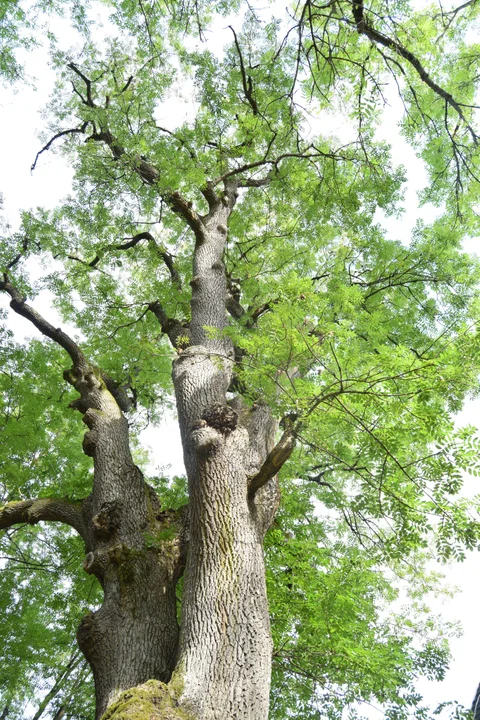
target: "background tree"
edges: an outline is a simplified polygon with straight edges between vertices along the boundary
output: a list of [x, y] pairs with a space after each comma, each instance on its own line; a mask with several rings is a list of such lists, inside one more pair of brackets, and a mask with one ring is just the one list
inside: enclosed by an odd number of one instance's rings
[[[36, 712], [89, 717], [88, 699], [70, 702], [84, 670], [66, 639], [82, 615], [77, 640], [94, 673], [97, 718], [145, 717], [260, 720], [268, 716], [272, 646], [263, 557], [265, 537], [274, 645], [273, 718], [337, 715], [350, 703], [377, 698], [396, 715], [422, 711], [412, 683], [419, 673], [441, 677], [449, 654], [441, 631], [425, 620], [421, 602], [385, 623], [384, 606], [396, 596], [391, 574], [409, 576], [414, 596], [430, 587], [423, 565], [432, 530], [443, 558], [478, 545], [478, 526], [470, 504], [458, 497], [462, 469], [478, 469], [478, 444], [471, 428], [455, 432], [452, 417], [478, 383], [477, 262], [461, 251], [462, 237], [477, 230], [474, 206], [477, 157], [473, 110], [478, 54], [466, 34], [477, 7], [414, 12], [405, 4], [390, 13], [387, 4], [304, 3], [279, 21], [266, 21], [247, 5], [242, 31], [231, 28], [231, 46], [216, 54], [188, 36], [191, 31], [202, 39], [216, 13], [233, 8], [224, 4], [115, 4], [106, 38], [96, 29], [80, 51], [54, 52], [59, 81], [49, 108], [49, 134], [34, 163], [53, 147], [61, 147], [75, 168], [75, 192], [56, 212], [25, 212], [19, 231], [3, 240], [1, 287], [14, 311], [28, 320], [49, 340], [21, 345], [4, 333], [4, 505], [0, 517], [10, 560], [4, 594], [16, 639], [34, 621], [40, 632], [24, 649], [15, 644], [9, 657], [24, 657], [3, 696], [5, 718], [20, 713], [20, 688], [47, 668], [50, 691]], [[432, 182], [424, 198], [443, 204], [432, 226], [417, 224], [409, 245], [388, 237], [379, 216], [400, 213], [405, 173], [390, 163], [388, 145], [375, 140], [387, 72], [393, 72], [405, 105], [404, 132], [429, 164]], [[188, 483], [146, 477], [134, 462], [135, 434], [171, 404], [175, 395]], [[356, 123], [357, 138], [346, 145], [321, 134], [322, 112], [341, 111]], [[64, 319], [77, 327], [79, 338], [53, 326], [34, 306], [37, 288], [49, 288]], [[182, 84], [195, 95], [196, 113], [181, 123], [161, 122]], [[29, 262], [39, 256], [55, 260], [38, 284], [28, 279]], [[42, 587], [53, 603], [25, 605], [20, 589], [31, 595]], [[86, 547], [83, 569], [99, 583], [79, 579], [78, 556], [82, 541]], [[420, 649], [409, 635], [413, 623], [424, 637]], [[42, 520], [68, 527], [30, 529]], [[66, 616], [47, 619], [61, 602]], [[88, 428], [80, 451], [81, 419]], [[67, 353], [73, 365], [61, 377]]]

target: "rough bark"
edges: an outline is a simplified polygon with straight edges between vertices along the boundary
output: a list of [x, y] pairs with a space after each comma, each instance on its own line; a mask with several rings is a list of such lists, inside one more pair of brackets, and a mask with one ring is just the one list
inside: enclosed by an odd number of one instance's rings
[[92, 667], [95, 682], [97, 719], [117, 699], [121, 692], [153, 678], [168, 682], [174, 666], [178, 640], [178, 626], [176, 616], [176, 586], [184, 560], [180, 517], [162, 510], [156, 494], [145, 482], [130, 453], [128, 423], [122, 412], [122, 398], [117, 394], [115, 384], [87, 360], [81, 350], [71, 338], [51, 325], [28, 304], [6, 275], [0, 287], [11, 295], [11, 309], [30, 320], [43, 334], [63, 347], [73, 360], [73, 367], [63, 375], [80, 395], [70, 406], [81, 412], [88, 429], [83, 442], [84, 452], [93, 458], [94, 472], [92, 494], [80, 504], [54, 499], [33, 500], [9, 504], [0, 511], [0, 527], [8, 527], [17, 522], [59, 521], [69, 524], [79, 532], [86, 544], [85, 571], [97, 577], [104, 591], [104, 605], [82, 619], [77, 636], [80, 647]]
[[[162, 510], [155, 492], [147, 485], [131, 457], [125, 399], [113, 381], [87, 360], [78, 346], [66, 334], [47, 323], [24, 299], [5, 275], [0, 288], [11, 295], [11, 307], [67, 351], [74, 365], [64, 377], [80, 394], [71, 406], [81, 412], [88, 429], [83, 442], [83, 451], [94, 459], [93, 493], [78, 506], [61, 500], [31, 500], [0, 511], [0, 526], [43, 520], [60, 520], [76, 528], [86, 542], [85, 571], [98, 577], [104, 592], [103, 606], [83, 618], [76, 638], [93, 670], [96, 694], [96, 718], [131, 718], [150, 719], [152, 706], [160, 720], [189, 717], [195, 720], [266, 720], [268, 714], [272, 647], [264, 571], [263, 537], [278, 507], [279, 495], [276, 473], [280, 466], [274, 446], [276, 425], [267, 406], [259, 402], [250, 407], [238, 399], [226, 401], [232, 382], [235, 352], [226, 330], [227, 285], [223, 257], [230, 217], [238, 192], [234, 181], [226, 180], [222, 196], [209, 187], [204, 193], [209, 205], [209, 214], [201, 218], [189, 206], [186, 220], [195, 235], [190, 323], [187, 329], [189, 344], [173, 362], [173, 377], [189, 487], [188, 550], [182, 606], [182, 627], [180, 637], [176, 617], [176, 584], [185, 564], [186, 533], [182, 515]], [[157, 302], [150, 306], [175, 347], [186, 326], [176, 327], [168, 320]], [[171, 192], [169, 203], [185, 216], [182, 198]]]
[[84, 451], [94, 459], [94, 484], [89, 503], [90, 529], [90, 549], [84, 564], [85, 570], [97, 576], [104, 590], [104, 601], [102, 607], [82, 620], [77, 636], [81, 648], [92, 667], [95, 681], [97, 712], [99, 718], [122, 691], [152, 678], [168, 681], [173, 668], [177, 643], [176, 599], [175, 590], [180, 560], [180, 547], [178, 542], [167, 541], [160, 548], [156, 538], [164, 528], [172, 523], [172, 517], [162, 514], [158, 498], [145, 482], [141, 473], [132, 460], [129, 447], [128, 424], [110, 393], [98, 377], [86, 377], [75, 369], [69, 378], [81, 395], [78, 405], [84, 412], [83, 418], [89, 429], [84, 439]]
[[271, 642], [263, 554], [263, 535], [276, 509], [278, 498], [275, 482], [257, 498], [248, 495], [248, 477], [257, 472], [271, 448], [274, 429], [268, 410], [262, 406], [248, 410], [238, 402], [228, 404], [226, 397], [232, 378], [234, 353], [231, 343], [222, 333], [227, 323], [225, 305], [227, 290], [222, 256], [226, 238], [228, 218], [235, 201], [236, 187], [229, 185], [221, 199], [211, 198], [210, 213], [204, 220], [205, 231], [195, 245], [192, 290], [191, 346], [175, 360], [173, 374], [189, 489], [190, 507], [190, 542], [185, 576], [179, 658], [176, 674], [182, 685], [181, 703], [200, 720], [222, 720], [235, 717], [244, 720], [263, 720], [267, 718], [270, 682]]
[[19, 523], [36, 524], [41, 521], [57, 521], [72, 526], [86, 541], [88, 534], [84, 519], [82, 503], [60, 498], [39, 498], [22, 501], [9, 502], [0, 509], [0, 529], [5, 529]]

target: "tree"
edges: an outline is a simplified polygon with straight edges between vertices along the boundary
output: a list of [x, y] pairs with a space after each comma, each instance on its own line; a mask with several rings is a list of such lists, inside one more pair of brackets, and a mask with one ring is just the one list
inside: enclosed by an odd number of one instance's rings
[[[6, 503], [0, 514], [8, 539], [30, 567], [43, 561], [35, 548], [43, 532], [63, 560], [80, 541], [85, 544], [84, 572], [98, 580], [102, 590], [82, 588], [75, 570], [55, 600], [66, 606], [66, 635], [89, 597], [99, 605], [82, 618], [76, 638], [93, 671], [97, 718], [174, 718], [260, 720], [268, 717], [272, 644], [263, 555], [266, 532], [276, 656], [272, 716], [316, 717], [323, 685], [325, 714], [342, 707], [328, 696], [328, 685], [348, 686], [343, 703], [373, 696], [405, 713], [418, 702], [411, 685], [417, 671], [442, 674], [447, 652], [441, 636], [416, 649], [403, 631], [380, 625], [381, 602], [393, 596], [385, 577], [387, 563], [398, 572], [407, 556], [420, 562], [433, 528], [441, 556], [457, 555], [478, 544], [478, 525], [468, 503], [458, 497], [462, 468], [478, 469], [478, 444], [471, 429], [454, 431], [452, 416], [478, 384], [478, 344], [476, 332], [478, 264], [460, 250], [463, 236], [478, 229], [474, 205], [478, 143], [473, 116], [478, 54], [468, 40], [468, 25], [478, 11], [473, 2], [448, 11], [421, 10], [336, 1], [322, 5], [306, 1], [280, 21], [266, 22], [247, 6], [242, 31], [231, 29], [231, 44], [220, 57], [188, 35], [205, 35], [215, 13], [231, 9], [228, 3], [114, 4], [109, 39], [93, 32], [80, 53], [54, 51], [59, 80], [50, 108], [49, 135], [38, 156], [59, 146], [76, 167], [75, 193], [56, 212], [24, 212], [22, 227], [3, 241], [1, 290], [8, 296], [11, 310], [29, 320], [48, 341], [20, 345], [5, 333], [4, 431], [11, 457], [4, 469]], [[410, 244], [390, 239], [377, 216], [400, 213], [404, 171], [391, 165], [388, 145], [375, 140], [387, 73], [393, 74], [405, 106], [403, 131], [428, 164], [432, 180], [424, 199], [441, 204], [443, 212], [430, 227], [418, 222]], [[145, 421], [155, 421], [174, 393], [189, 487], [143, 476], [134, 459], [130, 443]], [[65, 321], [74, 322], [82, 339], [53, 326], [30, 302], [37, 289], [28, 278], [28, 261], [39, 255], [56, 260], [43, 279]], [[329, 108], [346, 113], [356, 124], [356, 140], [343, 145], [312, 130]], [[182, 123], [160, 123], [181, 83], [191, 84], [196, 112]], [[50, 691], [62, 685], [72, 656], [49, 646], [61, 666]], [[23, 528], [43, 521], [66, 525], [70, 531]], [[6, 589], [14, 606], [20, 595], [13, 576]], [[65, 382], [70, 388], [72, 414], [65, 414]], [[45, 633], [48, 610], [35, 608]], [[80, 417], [88, 429], [79, 449]], [[285, 496], [280, 514], [279, 471]], [[73, 366], [59, 376], [67, 354]], [[336, 640], [335, 623], [342, 625], [343, 641]], [[7, 715], [16, 699], [5, 697]], [[18, 433], [26, 417], [32, 429]]]

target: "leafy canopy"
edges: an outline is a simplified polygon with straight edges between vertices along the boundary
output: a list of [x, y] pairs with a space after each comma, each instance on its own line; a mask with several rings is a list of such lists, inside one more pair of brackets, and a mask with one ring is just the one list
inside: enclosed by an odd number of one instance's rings
[[[478, 443], [472, 428], [455, 430], [453, 416], [477, 389], [479, 346], [477, 332], [479, 266], [462, 248], [462, 239], [479, 231], [475, 204], [478, 156], [474, 104], [480, 55], [469, 31], [479, 10], [474, 2], [450, 9], [384, 3], [306, 2], [281, 15], [276, 4], [267, 11], [229, 2], [105, 2], [111, 19], [103, 30], [92, 22], [98, 7], [73, 6], [83, 44], [68, 51], [52, 39], [58, 81], [46, 112], [45, 144], [35, 162], [40, 172], [44, 153], [59, 149], [76, 170], [73, 191], [56, 211], [27, 210], [18, 231], [3, 239], [0, 262], [10, 278], [32, 302], [39, 290], [47, 289], [63, 319], [77, 327], [85, 354], [128, 390], [136, 407], [129, 420], [135, 434], [173, 405], [170, 372], [173, 351], [166, 333], [177, 322], [177, 352], [188, 343], [193, 238], [183, 215], [171, 210], [174, 192], [200, 214], [206, 210], [205, 192], [235, 181], [240, 195], [230, 222], [224, 260], [228, 282], [229, 334], [237, 353], [235, 389], [247, 403], [268, 402], [286, 432], [296, 432], [297, 450], [282, 471], [283, 507], [267, 538], [268, 582], [275, 644], [272, 718], [333, 716], [363, 700], [383, 703], [389, 718], [425, 713], [413, 688], [419, 673], [441, 679], [448, 659], [447, 628], [438, 628], [422, 598], [436, 580], [424, 570], [433, 532], [440, 557], [460, 557], [480, 541], [475, 503], [461, 499], [462, 471], [479, 472]], [[88, 717], [88, 701], [73, 701], [77, 670], [61, 680], [73, 631], [87, 605], [96, 603], [99, 591], [81, 578], [81, 548], [67, 530], [20, 528], [5, 535], [5, 598], [11, 641], [2, 643], [5, 662], [17, 669], [1, 685], [0, 698], [12, 717], [22, 717], [25, 700], [38, 694], [42, 675], [58, 690], [45, 714], [64, 708], [65, 717]], [[4, 502], [38, 496], [81, 498], [89, 493], [92, 469], [81, 451], [81, 422], [65, 409], [71, 399], [62, 381], [63, 353], [48, 342], [20, 343], [6, 333], [2, 348], [2, 478]], [[429, 225], [418, 221], [410, 238], [392, 236], [384, 227], [389, 216], [401, 217], [407, 172], [391, 162], [389, 144], [376, 140], [388, 81], [396, 85], [405, 110], [400, 131], [424, 161], [430, 177], [421, 200], [437, 205], [437, 219]], [[14, 43], [31, 42], [23, 11], [7, 3], [2, 71], [7, 78], [16, 74]], [[166, 504], [177, 505], [184, 500], [183, 481], [151, 478]], [[353, 140], [345, 143], [323, 130], [332, 116], [344, 118]], [[407, 579], [415, 601], [407, 613], [399, 608], [397, 578]], [[41, 280], [31, 281], [28, 272], [40, 257], [47, 265]], [[214, 46], [210, 38], [230, 21], [224, 48]]]

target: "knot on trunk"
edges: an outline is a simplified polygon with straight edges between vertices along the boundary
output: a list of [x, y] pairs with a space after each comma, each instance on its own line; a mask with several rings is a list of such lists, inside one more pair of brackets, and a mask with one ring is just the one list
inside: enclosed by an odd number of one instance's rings
[[86, 397], [93, 390], [99, 390], [102, 386], [102, 379], [94, 372], [93, 368], [87, 365], [83, 367], [75, 367], [68, 370], [64, 371], [63, 375], [65, 380], [70, 384], [79, 392], [82, 397]]
[[80, 648], [87, 658], [91, 657], [91, 651], [95, 643], [95, 640], [98, 633], [98, 628], [94, 612], [90, 612], [81, 619], [77, 632], [77, 641]]
[[98, 549], [94, 552], [89, 552], [86, 556], [83, 563], [83, 568], [86, 573], [95, 575], [102, 583], [102, 581], [109, 563], [109, 552], [105, 549]]
[[112, 536], [118, 528], [120, 523], [120, 504], [117, 500], [103, 503], [103, 504], [100, 510], [92, 519], [93, 530], [96, 536], [104, 539]]
[[94, 456], [98, 440], [98, 432], [99, 412], [91, 408], [88, 408], [84, 413], [82, 420], [90, 430], [85, 435], [83, 439], [82, 447], [85, 454], [90, 457]]
[[214, 428], [208, 426], [206, 420], [200, 420], [192, 423], [192, 439], [196, 450], [202, 454], [210, 454], [221, 445], [221, 434]]
[[97, 435], [94, 431], [90, 431], [85, 434], [83, 439], [82, 446], [83, 452], [89, 457], [94, 457], [97, 443]]
[[234, 409], [227, 405], [215, 404], [205, 411], [201, 419], [210, 427], [215, 429], [225, 435], [229, 434], [236, 429], [238, 422], [238, 414]]

